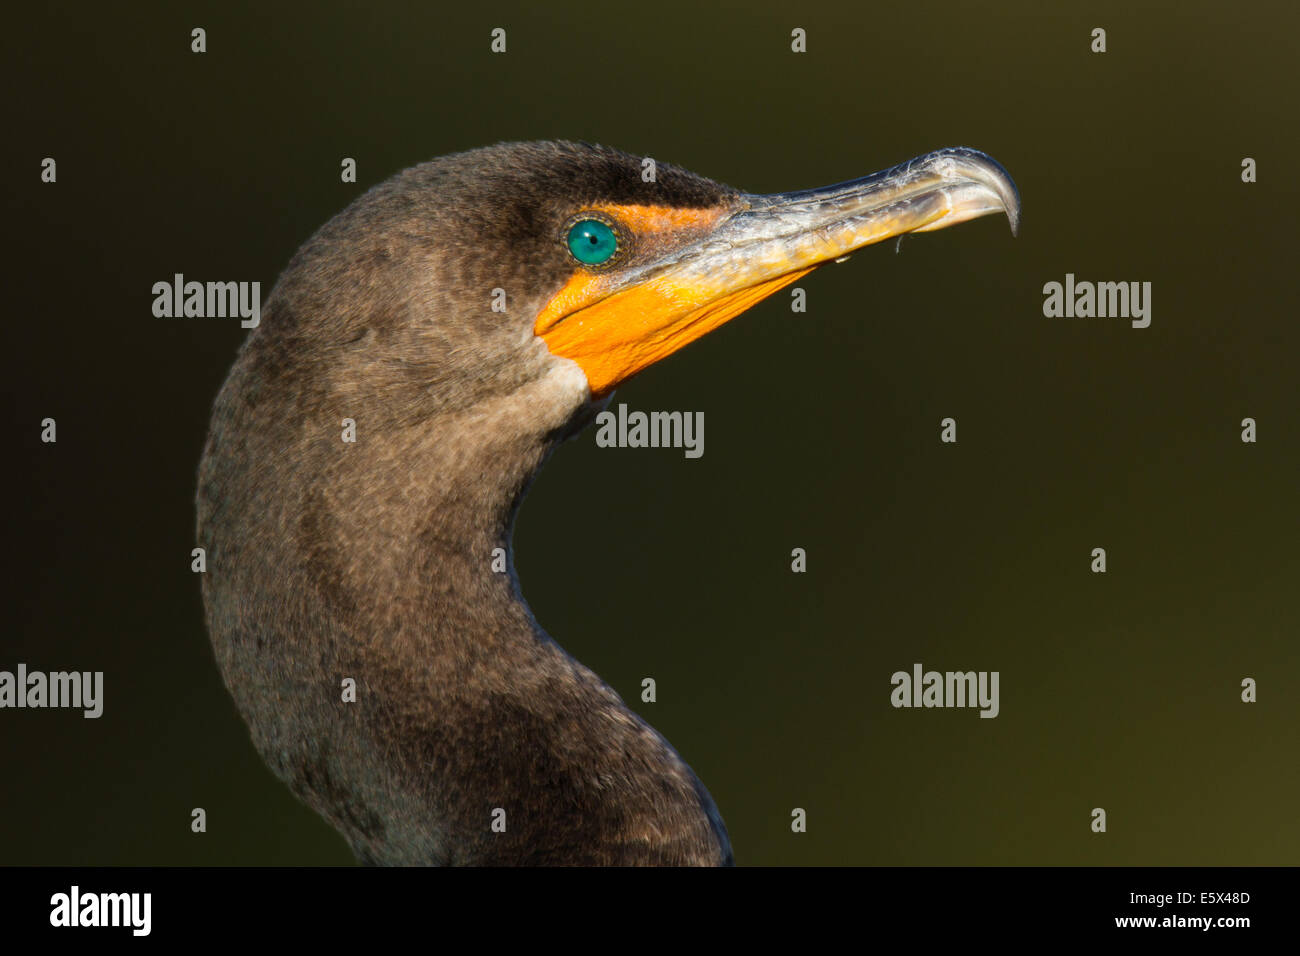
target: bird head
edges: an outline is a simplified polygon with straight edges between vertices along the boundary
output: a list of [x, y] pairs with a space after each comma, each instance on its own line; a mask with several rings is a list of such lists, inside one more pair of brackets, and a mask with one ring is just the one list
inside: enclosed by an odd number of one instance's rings
[[[943, 149], [873, 175], [825, 188], [770, 195], [747, 194], [668, 164], [589, 144], [544, 142], [501, 145], [457, 154], [411, 168], [368, 192], [319, 231], [299, 252], [273, 293], [265, 335], [294, 343], [297, 360], [327, 377], [338, 368], [390, 399], [386, 408], [409, 419], [433, 410], [468, 407], [486, 397], [515, 390], [564, 361], [588, 400], [601, 398], [630, 377], [680, 349], [811, 270], [869, 244], [907, 233], [931, 231], [991, 213], [1004, 212], [1016, 231], [1020, 205], [1013, 182], [995, 161], [974, 149]], [[334, 381], [330, 390], [348, 392], [357, 383]], [[347, 363], [330, 362], [341, 351]]]

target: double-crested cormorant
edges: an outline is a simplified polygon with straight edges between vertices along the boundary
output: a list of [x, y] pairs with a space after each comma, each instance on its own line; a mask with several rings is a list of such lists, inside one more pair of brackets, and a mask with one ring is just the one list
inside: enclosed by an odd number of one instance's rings
[[[767, 196], [748, 195], [661, 162], [648, 182], [641, 157], [583, 143], [506, 144], [449, 156], [404, 171], [358, 198], [300, 248], [278, 281], [217, 399], [198, 480], [198, 537], [208, 556], [203, 588], [209, 632], [226, 682], [263, 757], [293, 791], [341, 831], [361, 861], [388, 864], [727, 864], [733, 860], [726, 829], [708, 792], [667, 741], [540, 628], [521, 595], [513, 569], [493, 570], [493, 555], [509, 554], [513, 517], [532, 477], [558, 442], [585, 426], [616, 386], [816, 267], [870, 243], [1004, 211], [1015, 229], [1020, 208], [1014, 185], [999, 164], [973, 149], [944, 149], [866, 178], [822, 189]], [[355, 703], [340, 690], [348, 677], [356, 681]], [[356, 441], [344, 441], [345, 419], [352, 420]]]

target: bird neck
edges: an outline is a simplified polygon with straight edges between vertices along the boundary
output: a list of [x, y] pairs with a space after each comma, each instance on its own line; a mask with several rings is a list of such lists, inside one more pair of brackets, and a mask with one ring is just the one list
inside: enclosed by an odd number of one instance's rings
[[[265, 758], [299, 795], [341, 830], [361, 859], [381, 863], [721, 863], [731, 859], [725, 830], [706, 791], [673, 749], [592, 672], [571, 658], [539, 628], [519, 591], [509, 550], [515, 511], [531, 480], [579, 408], [566, 370], [464, 410], [441, 414], [416, 426], [367, 429], [360, 419], [356, 443], [320, 456], [285, 484], [282, 498], [256, 487], [253, 472], [225, 473], [215, 462], [277, 460], [276, 440], [243, 421], [230, 384], [222, 398], [236, 408], [214, 432], [204, 464], [206, 499], [224, 503], [199, 523], [215, 551], [205, 590], [211, 631], [226, 678]], [[261, 516], [259, 548], [247, 547], [248, 530], [225, 501], [260, 502], [271, 513]]]

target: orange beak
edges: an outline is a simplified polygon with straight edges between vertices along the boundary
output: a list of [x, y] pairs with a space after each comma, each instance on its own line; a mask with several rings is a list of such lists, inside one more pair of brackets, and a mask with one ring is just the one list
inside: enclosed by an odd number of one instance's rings
[[553, 354], [571, 359], [584, 370], [593, 396], [602, 396], [634, 374], [687, 345], [818, 266], [843, 257], [861, 247], [908, 233], [933, 231], [992, 213], [1006, 213], [1014, 236], [1019, 226], [1020, 206], [1017, 189], [1006, 171], [989, 156], [966, 147], [938, 151], [864, 178], [824, 188], [765, 196], [743, 195], [731, 206], [715, 209], [669, 210], [658, 207], [599, 207], [616, 218], [657, 253], [616, 271], [600, 272], [580, 268], [539, 314], [533, 328]]

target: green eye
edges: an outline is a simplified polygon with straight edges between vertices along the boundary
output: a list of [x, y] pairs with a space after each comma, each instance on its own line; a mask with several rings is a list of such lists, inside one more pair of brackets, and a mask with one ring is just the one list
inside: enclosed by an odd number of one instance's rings
[[616, 233], [610, 225], [598, 219], [584, 219], [575, 223], [568, 232], [567, 242], [569, 250], [579, 262], [589, 265], [600, 265], [610, 260], [618, 250], [618, 241]]

